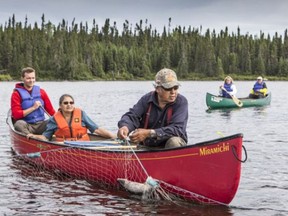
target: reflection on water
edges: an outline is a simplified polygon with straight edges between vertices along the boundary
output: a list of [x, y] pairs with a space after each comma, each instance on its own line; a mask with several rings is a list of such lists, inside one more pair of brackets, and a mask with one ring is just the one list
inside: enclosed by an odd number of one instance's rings
[[[68, 176], [56, 175], [44, 170], [40, 167], [30, 164], [28, 164], [17, 156], [12, 155], [12, 160], [10, 165], [10, 169], [14, 174], [10, 176], [1, 176], [7, 180], [10, 184], [7, 189], [14, 191], [21, 200], [17, 205], [8, 205], [11, 212], [17, 212], [19, 203], [24, 205], [20, 208], [22, 213], [26, 212], [28, 213], [34, 211], [53, 214], [68, 214], [75, 211], [79, 214], [84, 214], [98, 213], [118, 215], [127, 214], [140, 215], [144, 214], [153, 215], [177, 215], [180, 213], [185, 215], [222, 216], [226, 216], [233, 215], [230, 207], [224, 206], [211, 206], [199, 205], [178, 201], [173, 202], [165, 201], [148, 201], [142, 200], [140, 196], [131, 195], [124, 191], [119, 191], [103, 190], [96, 186], [81, 180], [76, 180]], [[82, 207], [89, 205], [88, 210]], [[61, 211], [57, 207], [61, 203]], [[21, 194], [16, 192], [17, 191], [21, 191]]]
[[225, 110], [220, 110], [220, 115], [229, 119], [230, 117], [231, 119], [231, 114], [232, 110], [231, 109], [227, 109]]
[[205, 111], [210, 114], [216, 113], [220, 113], [221, 116], [230, 118], [233, 113], [238, 112], [242, 112], [243, 109], [248, 109], [253, 110], [254, 115], [265, 115], [267, 113], [267, 109], [269, 109], [269, 106], [266, 106], [262, 107], [257, 107], [241, 108], [234, 108], [218, 109], [214, 110], [208, 109]]

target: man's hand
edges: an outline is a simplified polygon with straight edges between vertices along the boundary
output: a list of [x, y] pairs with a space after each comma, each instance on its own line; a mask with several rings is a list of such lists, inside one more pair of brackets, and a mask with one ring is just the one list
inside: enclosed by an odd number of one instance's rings
[[34, 138], [34, 134], [30, 133], [26, 135], [26, 137], [27, 139]]
[[150, 129], [144, 129], [140, 128], [142, 129], [136, 129], [133, 134], [129, 136], [130, 140], [134, 143], [138, 143], [143, 141], [150, 136]]
[[49, 140], [43, 135], [39, 135], [30, 133], [26, 135], [27, 140], [28, 139], [33, 138], [42, 140], [47, 141]]
[[38, 109], [41, 105], [42, 107], [42, 105], [40, 101], [35, 101], [34, 105], [33, 106], [34, 110]]
[[119, 139], [126, 139], [128, 135], [129, 131], [128, 127], [126, 126], [121, 127], [118, 131], [117, 136]]

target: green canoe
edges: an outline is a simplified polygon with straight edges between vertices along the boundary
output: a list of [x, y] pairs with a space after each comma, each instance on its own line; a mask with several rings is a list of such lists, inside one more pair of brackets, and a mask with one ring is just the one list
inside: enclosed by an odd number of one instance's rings
[[[235, 108], [239, 108], [232, 99], [226, 98], [225, 98], [208, 93], [206, 95], [206, 104], [209, 109], [216, 109]], [[257, 107], [262, 106], [269, 105], [271, 101], [271, 93], [270, 93], [264, 98], [257, 99], [245, 98], [238, 98], [243, 104], [244, 105], [240, 108], [249, 107]]]

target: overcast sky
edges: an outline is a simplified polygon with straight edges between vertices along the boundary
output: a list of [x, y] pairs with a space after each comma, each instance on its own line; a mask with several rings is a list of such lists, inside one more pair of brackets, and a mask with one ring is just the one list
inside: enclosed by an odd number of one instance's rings
[[74, 17], [76, 23], [85, 22], [91, 27], [94, 19], [101, 28], [108, 17], [111, 25], [116, 21], [118, 29], [121, 33], [123, 24], [127, 19], [133, 27], [142, 19], [144, 23], [145, 20], [160, 32], [162, 32], [164, 26], [168, 27], [168, 21], [170, 16], [172, 20], [171, 25], [172, 29], [177, 26], [186, 27], [202, 28], [203, 34], [208, 28], [212, 31], [214, 28], [218, 34], [220, 30], [224, 30], [227, 26], [230, 34], [232, 32], [237, 33], [237, 27], [239, 26], [242, 34], [246, 34], [259, 35], [261, 30], [267, 36], [268, 32], [272, 37], [276, 33], [283, 34], [288, 27], [288, 0], [102, 0], [22, 0], [0, 0], [0, 25], [5, 25], [10, 17], [15, 13], [16, 22], [24, 22], [26, 15], [30, 24], [34, 25], [35, 22], [41, 23], [41, 17], [44, 12], [46, 22], [50, 21], [57, 26], [64, 18], [70, 26]]

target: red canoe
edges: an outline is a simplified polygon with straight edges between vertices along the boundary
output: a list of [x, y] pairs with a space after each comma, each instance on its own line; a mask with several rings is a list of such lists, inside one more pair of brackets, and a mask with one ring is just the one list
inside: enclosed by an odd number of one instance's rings
[[98, 144], [94, 147], [80, 146], [76, 147], [66, 144], [62, 144], [51, 142], [40, 141], [35, 139], [28, 139], [23, 135], [15, 131], [11, 123], [10, 118], [6, 118], [10, 129], [11, 141], [12, 148], [18, 156], [22, 157], [26, 160], [52, 171], [62, 172], [78, 179], [82, 179], [109, 187], [118, 189], [121, 188], [117, 180], [119, 178], [123, 178], [135, 182], [144, 183], [149, 176], [158, 181], [166, 193], [185, 200], [199, 203], [227, 205], [231, 202], [235, 195], [239, 184], [241, 171], [242, 149], [246, 150], [242, 144], [242, 134], [237, 134], [230, 136], [173, 149], [168, 149], [148, 151], [134, 149], [126, 146], [117, 145], [112, 147], [107, 144]]

